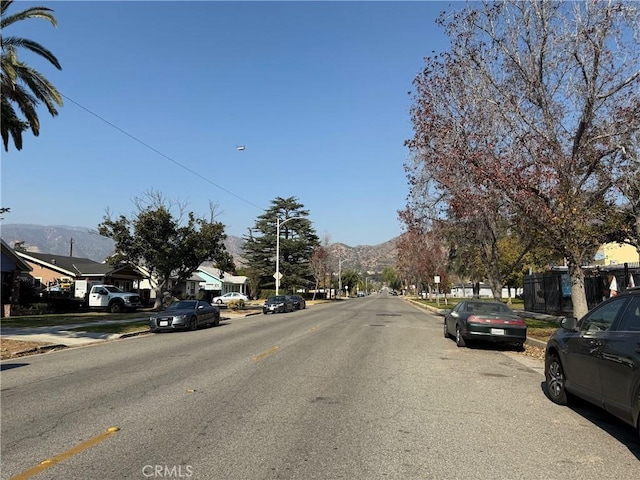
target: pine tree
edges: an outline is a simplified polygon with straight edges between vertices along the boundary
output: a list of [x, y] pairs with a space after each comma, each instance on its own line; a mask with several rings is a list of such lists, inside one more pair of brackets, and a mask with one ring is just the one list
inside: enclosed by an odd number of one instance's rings
[[313, 275], [310, 268], [310, 262], [315, 247], [320, 244], [319, 239], [312, 226], [312, 222], [307, 218], [309, 213], [295, 197], [284, 198], [276, 197], [271, 203], [272, 207], [256, 219], [255, 225], [244, 238], [245, 242], [244, 248], [245, 256], [252, 269], [260, 279], [259, 290], [275, 289], [275, 280], [276, 248], [277, 240], [276, 236], [278, 221], [280, 221], [280, 260], [279, 269], [282, 276], [280, 283], [281, 293], [292, 293], [298, 288], [307, 288], [313, 285]]

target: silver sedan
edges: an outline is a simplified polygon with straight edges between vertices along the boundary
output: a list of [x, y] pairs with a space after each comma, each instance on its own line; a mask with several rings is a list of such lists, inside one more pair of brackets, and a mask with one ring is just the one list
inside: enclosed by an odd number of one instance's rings
[[197, 330], [200, 325], [210, 325], [217, 326], [220, 322], [220, 312], [219, 308], [204, 300], [179, 300], [171, 303], [165, 310], [150, 317], [150, 330], [155, 333], [165, 330], [186, 329], [193, 330]]

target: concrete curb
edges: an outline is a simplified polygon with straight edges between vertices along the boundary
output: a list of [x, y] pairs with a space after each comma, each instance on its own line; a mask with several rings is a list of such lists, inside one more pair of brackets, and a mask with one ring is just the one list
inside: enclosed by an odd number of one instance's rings
[[39, 346], [32, 348], [20, 351], [14, 353], [11, 358], [15, 358], [29, 355], [35, 353], [45, 353], [49, 351], [59, 350], [69, 348], [67, 345], [61, 344], [53, 344], [51, 345]]
[[525, 343], [528, 345], [535, 347], [546, 349], [547, 343], [547, 342], [541, 340], [535, 339], [528, 337]]

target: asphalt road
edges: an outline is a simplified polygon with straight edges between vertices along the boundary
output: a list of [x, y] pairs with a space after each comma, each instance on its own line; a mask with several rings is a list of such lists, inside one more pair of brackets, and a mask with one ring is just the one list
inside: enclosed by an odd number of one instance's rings
[[[250, 316], [198, 331], [148, 335], [2, 362], [1, 409], [2, 478], [69, 479], [143, 479], [148, 478], [243, 479], [622, 479], [640, 478], [640, 446], [632, 429], [587, 404], [568, 409], [554, 405], [544, 396], [542, 361], [516, 352], [493, 348], [460, 349], [442, 335], [442, 319], [395, 297], [382, 295], [326, 304], [287, 314]], [[112, 426], [120, 430], [105, 433]]]

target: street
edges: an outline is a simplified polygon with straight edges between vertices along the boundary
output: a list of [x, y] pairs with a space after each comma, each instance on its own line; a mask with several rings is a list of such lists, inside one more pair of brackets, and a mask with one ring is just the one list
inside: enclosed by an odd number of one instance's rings
[[397, 297], [372, 295], [285, 314], [251, 316], [197, 331], [148, 335], [2, 362], [2, 478], [67, 479], [135, 479], [156, 478], [229, 479], [607, 479], [640, 478], [640, 445], [633, 429], [585, 403], [572, 408], [556, 406], [544, 396], [543, 362], [511, 350], [489, 346], [466, 349], [443, 337], [442, 319]]

